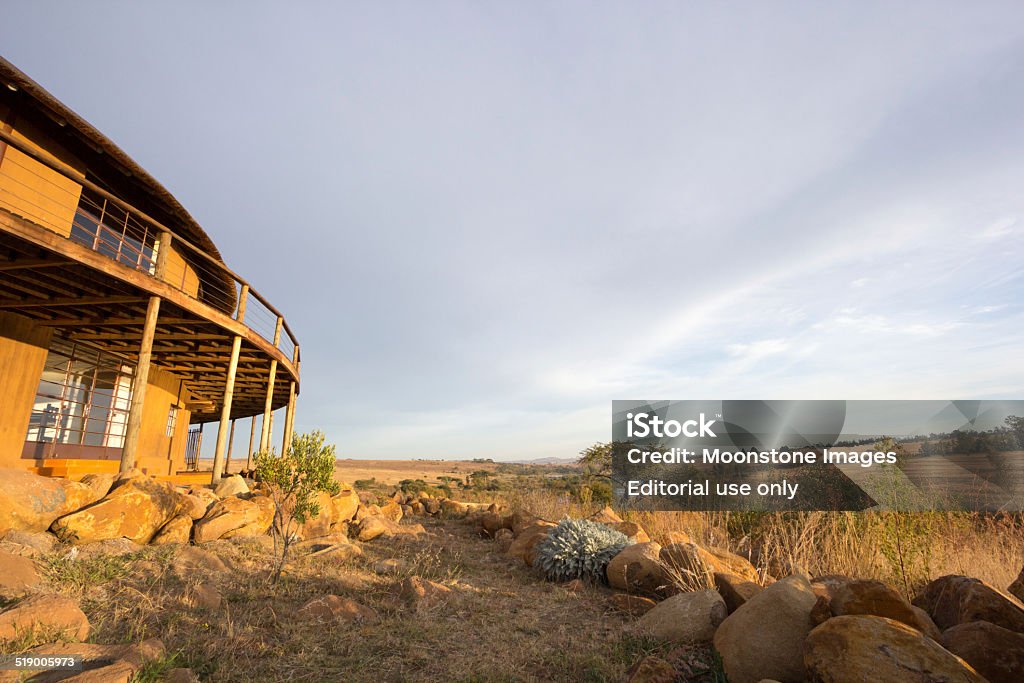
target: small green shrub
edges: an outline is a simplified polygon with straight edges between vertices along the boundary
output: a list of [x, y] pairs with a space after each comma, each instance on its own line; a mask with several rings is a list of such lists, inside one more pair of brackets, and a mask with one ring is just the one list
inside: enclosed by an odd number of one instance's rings
[[555, 581], [568, 581], [578, 578], [596, 582], [606, 582], [606, 568], [611, 559], [628, 545], [628, 538], [623, 534], [605, 525], [587, 520], [576, 520], [569, 519], [561, 521], [536, 548], [537, 555], [533, 566], [543, 573], [547, 579]]
[[368, 490], [376, 486], [376, 481], [374, 477], [370, 479], [358, 479], [353, 482], [353, 485], [356, 490]]

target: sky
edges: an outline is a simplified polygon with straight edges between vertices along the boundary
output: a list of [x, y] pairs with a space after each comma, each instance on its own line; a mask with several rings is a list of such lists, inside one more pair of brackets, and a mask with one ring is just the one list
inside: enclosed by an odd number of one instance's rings
[[169, 189], [209, 232], [227, 261], [282, 311], [302, 344], [302, 380], [295, 429], [323, 429], [341, 457], [564, 458], [610, 436], [612, 399], [1020, 399], [1024, 375], [1024, 8], [1018, 3], [340, 2], [5, 2], [0, 28], [3, 55], [111, 138]]

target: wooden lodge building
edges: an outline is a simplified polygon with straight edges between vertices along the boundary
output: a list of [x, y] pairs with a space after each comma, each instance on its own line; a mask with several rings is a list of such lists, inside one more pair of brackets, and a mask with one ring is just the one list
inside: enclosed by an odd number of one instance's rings
[[[244, 279], [229, 268], [209, 236], [169, 192], [105, 136], [4, 59], [0, 58], [0, 468], [27, 468], [41, 474], [77, 478], [89, 472], [114, 472], [135, 467], [162, 478], [197, 483], [219, 477], [229, 456], [235, 463], [271, 446], [274, 410], [284, 407], [283, 444], [289, 442], [299, 381], [299, 345], [281, 314]], [[217, 422], [214, 473], [197, 471], [203, 423]], [[249, 440], [249, 451], [233, 450], [235, 420], [248, 417], [238, 441]]]

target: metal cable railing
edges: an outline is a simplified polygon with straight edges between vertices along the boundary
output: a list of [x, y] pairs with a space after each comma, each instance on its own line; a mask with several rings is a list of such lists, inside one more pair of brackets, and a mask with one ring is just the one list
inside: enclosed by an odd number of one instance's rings
[[89, 248], [121, 264], [156, 277], [192, 298], [240, 321], [294, 362], [298, 363], [298, 343], [283, 317], [262, 295], [220, 261], [147, 214], [84, 178], [77, 171], [49, 158], [7, 132], [0, 130], [0, 140], [8, 146], [0, 165], [0, 207]]

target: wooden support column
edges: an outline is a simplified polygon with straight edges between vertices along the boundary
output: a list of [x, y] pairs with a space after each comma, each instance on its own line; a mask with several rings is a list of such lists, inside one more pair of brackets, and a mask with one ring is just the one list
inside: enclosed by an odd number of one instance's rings
[[165, 278], [169, 252], [171, 250], [172, 236], [170, 232], [166, 231], [162, 231], [159, 236], [159, 246], [157, 254], [154, 275], [159, 279], [164, 280]]
[[286, 410], [282, 444], [282, 454], [286, 453], [291, 442], [294, 422], [295, 404], [296, 397], [295, 392], [295, 382], [291, 380], [289, 388], [289, 400]]
[[227, 449], [224, 468], [225, 472], [230, 473], [230, 464], [233, 451], [233, 446], [235, 431], [236, 419], [231, 419], [230, 429], [229, 433]]
[[247, 455], [246, 470], [248, 471], [252, 471], [253, 449], [255, 436], [256, 420], [256, 415], [253, 415], [251, 419], [251, 428]]
[[129, 407], [129, 413], [125, 433], [123, 450], [119, 468], [119, 472], [127, 472], [135, 466], [144, 404], [152, 353], [152, 348], [161, 299], [155, 295], [149, 298], [134, 380], [134, 384]]
[[240, 354], [241, 336], [234, 336], [231, 355], [222, 403], [222, 407], [214, 458], [212, 483], [216, 484], [223, 474], [224, 470], [224, 458], [228, 432], [228, 424], [230, 420], [231, 410], [239, 356]]
[[[260, 451], [265, 452], [270, 448], [270, 444], [272, 433], [272, 404], [274, 387], [278, 362], [275, 357], [271, 362], [268, 384], [265, 403], [264, 417], [261, 430]], [[275, 347], [279, 346], [283, 322], [283, 318], [279, 316], [276, 322], [275, 333], [273, 342]]]

